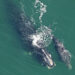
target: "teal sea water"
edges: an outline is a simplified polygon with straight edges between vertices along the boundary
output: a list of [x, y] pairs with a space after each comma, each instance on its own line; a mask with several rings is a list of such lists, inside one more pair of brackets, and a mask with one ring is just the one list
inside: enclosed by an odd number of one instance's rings
[[[75, 75], [75, 43], [75, 0], [39, 0], [48, 7], [46, 7], [46, 12], [44, 12], [44, 14], [42, 18], [42, 25], [50, 26], [52, 28], [53, 34], [61, 40], [64, 44], [67, 49], [71, 52], [72, 58], [71, 60], [72, 68], [71, 70], [68, 69], [65, 64], [61, 62], [58, 58], [58, 56], [54, 48], [53, 44], [50, 44], [49, 48], [48, 46], [48, 49], [51, 53], [54, 61], [56, 62], [56, 66], [52, 69], [50, 70], [40, 64], [35, 57], [34, 57], [27, 52], [27, 47], [24, 46], [21, 41], [20, 36], [17, 32], [14, 26], [15, 25], [13, 21], [10, 20], [14, 17], [13, 12], [19, 12], [21, 10], [23, 11], [24, 9], [25, 14], [33, 20], [32, 18], [34, 18], [35, 22], [35, 26], [36, 28], [40, 26], [41, 24], [38, 17], [40, 14], [41, 13], [36, 13], [36, 8], [34, 8], [34, 6], [35, 0], [0, 0], [0, 75]], [[16, 18], [18, 15], [16, 14], [14, 19], [16, 20]]]

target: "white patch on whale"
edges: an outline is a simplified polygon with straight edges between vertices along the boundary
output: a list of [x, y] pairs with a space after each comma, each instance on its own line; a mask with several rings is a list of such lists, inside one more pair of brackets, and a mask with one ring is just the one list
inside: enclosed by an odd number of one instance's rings
[[39, 19], [41, 24], [42, 22], [42, 18], [45, 12], [46, 13], [47, 12], [46, 7], [48, 6], [46, 5], [42, 2], [39, 0], [35, 0], [34, 6], [36, 9], [36, 13], [40, 13]]

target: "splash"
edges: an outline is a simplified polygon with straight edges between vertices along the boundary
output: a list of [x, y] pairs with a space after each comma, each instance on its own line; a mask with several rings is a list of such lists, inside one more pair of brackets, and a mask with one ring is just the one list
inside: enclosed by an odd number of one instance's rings
[[44, 48], [48, 46], [51, 42], [52, 38], [52, 34], [50, 33], [53, 31], [46, 26], [41, 26], [41, 27], [37, 29], [35, 34], [31, 35], [30, 34], [30, 39], [34, 40], [32, 41], [32, 45], [40, 48]]
[[46, 13], [47, 12], [46, 9], [47, 6], [39, 0], [35, 0], [35, 2], [34, 6], [36, 9], [36, 13], [40, 13], [39, 19], [40, 21], [41, 24], [42, 22], [42, 18], [45, 12]]

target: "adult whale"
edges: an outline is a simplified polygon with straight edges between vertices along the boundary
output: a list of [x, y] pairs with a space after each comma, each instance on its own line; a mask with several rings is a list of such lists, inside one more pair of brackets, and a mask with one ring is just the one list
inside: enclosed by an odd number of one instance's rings
[[36, 46], [35, 48], [32, 44], [32, 39], [29, 38], [29, 35], [36, 33], [36, 29], [35, 29], [33, 24], [27, 16], [26, 18], [24, 11], [23, 11], [18, 7], [19, 6], [14, 3], [12, 2], [14, 1], [6, 0], [8, 1], [4, 1], [6, 5], [6, 8], [8, 12], [7, 14], [9, 18], [9, 20], [13, 25], [14, 29], [15, 27], [17, 31], [21, 37], [23, 42], [25, 43], [23, 44], [27, 46], [27, 48], [30, 48], [28, 49], [40, 58], [37, 58], [42, 60], [42, 63], [46, 64], [45, 65], [50, 67], [50, 68], [54, 67], [54, 63], [52, 59], [51, 54], [48, 52], [43, 48], [39, 48]]
[[[19, 33], [20, 34], [23, 41], [24, 42], [29, 46], [33, 54], [34, 52], [37, 56], [37, 58], [38, 56], [40, 60], [41, 59], [43, 64], [49, 68], [49, 69], [54, 67], [55, 65], [55, 63], [53, 62], [51, 54], [45, 49], [37, 46], [35, 46], [31, 43], [35, 40], [33, 38], [33, 41], [30, 37], [30, 35], [34, 35], [35, 37], [36, 32], [36, 28], [35, 30], [33, 23], [29, 20], [30, 19], [26, 17], [25, 18], [24, 13], [22, 13], [19, 15], [19, 19], [17, 23], [18, 23], [16, 27]], [[38, 42], [38, 41], [37, 40], [37, 42]]]

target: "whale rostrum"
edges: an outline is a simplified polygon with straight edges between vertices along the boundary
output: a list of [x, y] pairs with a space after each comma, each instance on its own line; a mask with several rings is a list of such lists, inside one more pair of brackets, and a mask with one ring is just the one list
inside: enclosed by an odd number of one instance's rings
[[[30, 48], [31, 50], [32, 48], [32, 52], [33, 52], [39, 56], [39, 58], [43, 61], [41, 62], [45, 64], [45, 67], [46, 65], [49, 69], [55, 66], [54, 62], [51, 55], [48, 51], [43, 48], [41, 48], [36, 45], [36, 47], [32, 44], [34, 39], [29, 38], [30, 35], [36, 34], [36, 30], [33, 25], [33, 24], [28, 18], [23, 15], [25, 14], [21, 14], [19, 17], [19, 20], [17, 20], [17, 24], [18, 22], [17, 26], [16, 24], [17, 30], [21, 36], [22, 39], [24, 43], [26, 43]], [[37, 42], [38, 42], [38, 41], [37, 40]]]

